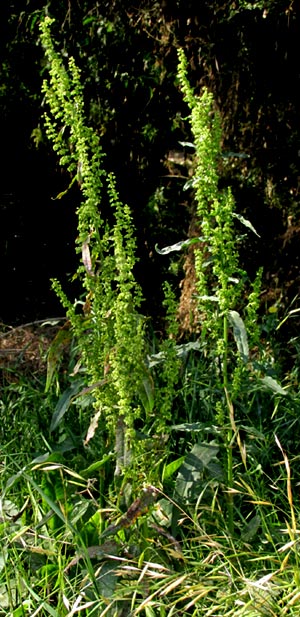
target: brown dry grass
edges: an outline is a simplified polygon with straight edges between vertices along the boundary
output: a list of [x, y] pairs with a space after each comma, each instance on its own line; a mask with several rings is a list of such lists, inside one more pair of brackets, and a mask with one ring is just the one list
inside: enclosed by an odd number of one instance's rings
[[64, 323], [65, 319], [54, 319], [52, 320], [38, 321], [13, 327], [1, 325], [0, 342], [0, 367], [3, 380], [11, 382], [17, 379], [17, 375], [21, 373], [26, 375], [34, 373], [44, 374], [47, 369], [47, 351], [58, 330]]

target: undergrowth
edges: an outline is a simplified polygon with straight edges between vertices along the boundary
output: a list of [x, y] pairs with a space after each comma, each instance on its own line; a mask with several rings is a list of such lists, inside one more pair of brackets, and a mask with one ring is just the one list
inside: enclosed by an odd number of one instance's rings
[[[184, 343], [178, 338], [177, 307], [171, 286], [166, 282], [164, 290], [165, 331], [161, 339], [152, 337], [142, 313], [142, 290], [135, 280], [136, 240], [130, 209], [120, 201], [113, 173], [105, 171], [105, 160], [97, 134], [86, 123], [80, 73], [72, 58], [66, 68], [52, 41], [49, 17], [40, 26], [49, 75], [43, 86], [47, 107], [46, 132], [59, 158], [81, 190], [82, 201], [78, 209], [78, 269], [74, 276], [82, 285], [82, 297], [71, 303], [57, 280], [52, 283], [66, 310], [69, 325], [58, 330], [48, 352], [48, 371], [45, 379], [20, 378], [3, 387], [1, 404], [0, 515], [0, 616], [124, 616], [169, 617], [176, 615], [244, 617], [299, 615], [300, 581], [298, 549], [299, 504], [297, 492], [299, 421], [299, 395], [296, 382], [297, 367], [281, 381], [270, 342], [263, 344], [268, 323], [260, 324], [258, 316], [261, 271], [252, 283], [239, 265], [238, 246], [242, 227], [254, 234], [255, 228], [237, 212], [230, 190], [220, 191], [221, 121], [209, 91], [204, 90], [198, 98], [189, 85], [185, 56], [179, 51], [178, 79], [189, 108], [195, 151], [194, 176], [188, 187], [194, 189], [201, 237], [159, 250], [164, 255], [195, 243], [198, 311], [201, 322], [200, 336]], [[68, 344], [70, 364], [62, 372], [59, 359]]]

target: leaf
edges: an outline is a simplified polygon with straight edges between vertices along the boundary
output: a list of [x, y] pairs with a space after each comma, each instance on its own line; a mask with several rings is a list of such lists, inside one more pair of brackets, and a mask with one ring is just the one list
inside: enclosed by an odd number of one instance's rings
[[144, 378], [138, 392], [140, 399], [146, 413], [152, 413], [154, 405], [154, 385], [152, 377], [149, 372]]
[[56, 429], [69, 407], [73, 400], [81, 389], [82, 387], [82, 380], [77, 380], [79, 381], [73, 382], [71, 386], [65, 390], [59, 399], [54, 412], [52, 416], [50, 427], [50, 432], [52, 432]]
[[199, 342], [195, 341], [196, 342], [191, 342], [182, 344], [180, 345], [176, 345], [176, 352], [178, 357], [185, 357], [190, 351], [199, 350], [201, 349], [201, 346]]
[[[8, 553], [7, 549], [3, 547], [0, 554], [0, 572], [5, 568], [7, 561], [7, 557]], [[0, 605], [1, 607], [1, 602]]]
[[254, 515], [242, 530], [241, 535], [242, 539], [244, 542], [248, 542], [252, 540], [256, 534], [259, 528], [261, 523], [261, 519], [259, 515]]
[[73, 335], [70, 328], [65, 326], [60, 328], [52, 341], [47, 353], [47, 376], [45, 389], [45, 393], [47, 393], [52, 385], [54, 376], [58, 369], [60, 363], [62, 359], [64, 350], [70, 345]]
[[[37, 603], [40, 609], [42, 606], [45, 613], [43, 614], [47, 614], [53, 617], [59, 617], [59, 615], [55, 608], [54, 608], [43, 598], [37, 593], [34, 591], [33, 586], [32, 584], [28, 585], [25, 576], [22, 580], [23, 585], [27, 588], [28, 593], [29, 597], [33, 597]], [[16, 585], [18, 590], [18, 594], [16, 590], [16, 597], [18, 596], [19, 592], [19, 580], [18, 582], [18, 586], [16, 582]]]
[[[221, 482], [224, 481], [223, 471], [217, 457], [220, 448], [215, 444], [200, 443], [194, 445], [191, 451], [187, 454], [184, 462], [179, 471], [176, 481], [175, 488], [179, 496], [189, 501], [197, 501], [200, 491], [203, 486], [203, 475], [206, 470], [210, 478], [214, 478]], [[207, 480], [204, 481], [207, 485]]]
[[264, 385], [269, 389], [276, 393], [276, 394], [280, 394], [285, 396], [288, 394], [286, 390], [282, 388], [282, 387], [275, 379], [270, 376], [266, 376], [261, 379], [261, 380]]
[[84, 18], [82, 22], [83, 26], [89, 25], [95, 21], [95, 20], [94, 16], [89, 16], [85, 18]]
[[98, 426], [98, 422], [101, 414], [101, 409], [99, 409], [93, 417], [90, 423], [85, 440], [84, 441], [84, 442], [85, 447], [94, 436], [96, 430]]
[[225, 151], [222, 155], [222, 158], [234, 158], [245, 159], [250, 158], [250, 155], [249, 155], [245, 153], [238, 153], [230, 151], [226, 152]]
[[151, 354], [151, 356], [148, 356], [148, 364], [149, 368], [153, 368], [155, 366], [161, 363], [165, 360], [166, 356], [165, 352], [162, 352], [162, 351], [155, 354]]
[[82, 260], [86, 271], [90, 276], [94, 276], [91, 257], [89, 247], [89, 240], [86, 241], [82, 243]]
[[257, 232], [249, 220], [245, 219], [242, 215], [235, 213], [233, 213], [233, 217], [237, 218], [242, 224], [253, 232], [256, 236], [261, 237]]
[[74, 527], [78, 522], [81, 533], [85, 533], [85, 540], [90, 537], [99, 539], [98, 538], [99, 533], [96, 531], [95, 537], [91, 531], [95, 524], [95, 530], [99, 528], [101, 516], [98, 511], [95, 511], [95, 504], [92, 504], [91, 500], [86, 499], [83, 501], [79, 501], [72, 504], [72, 510], [70, 513], [70, 519]]
[[50, 452], [46, 452], [45, 454], [39, 455], [39, 456], [34, 458], [31, 462], [31, 464], [39, 464], [44, 462], [48, 460], [50, 456]]
[[52, 512], [52, 514], [55, 513], [60, 520], [73, 532], [76, 537], [76, 533], [77, 534], [76, 530], [70, 521], [66, 517], [63, 512], [60, 508], [56, 503], [40, 485], [36, 483], [34, 479], [28, 474], [24, 473], [24, 477], [39, 494], [42, 498], [47, 504]]
[[193, 432], [203, 430], [205, 426], [206, 425], [200, 422], [195, 422], [197, 423], [183, 423], [179, 425], [173, 425], [171, 426], [171, 430], [180, 431]]
[[9, 477], [6, 483], [4, 492], [2, 493], [5, 494], [5, 491], [12, 487], [14, 483], [20, 479], [24, 472], [26, 468], [26, 466], [25, 466], [15, 474]]
[[144, 611], [145, 609], [145, 617], [156, 617], [156, 613], [157, 614], [151, 606], [145, 606]]
[[192, 238], [181, 241], [169, 246], [162, 249], [159, 249], [157, 245], [155, 245], [155, 249], [158, 254], [162, 255], [166, 255], [172, 252], [180, 250], [188, 246], [199, 242], [202, 239], [199, 237], [195, 237], [197, 238]]
[[11, 520], [16, 520], [19, 510], [17, 506], [13, 502], [8, 499], [4, 499], [3, 501], [1, 498], [0, 505], [0, 518], [1, 522], [7, 518]]
[[200, 300], [206, 301], [210, 301], [214, 302], [219, 303], [219, 298], [217, 296], [201, 295], [203, 296], [198, 296], [196, 297]]
[[114, 595], [116, 585], [119, 578], [118, 573], [119, 573], [118, 566], [119, 566], [118, 562], [114, 563], [113, 561], [105, 561], [101, 568], [101, 572], [97, 579], [97, 587], [101, 596], [105, 598], [109, 601]]
[[[201, 343], [197, 342], [192, 342], [175, 346], [176, 354], [179, 358], [184, 358], [190, 351], [194, 350], [196, 351], [201, 349]], [[162, 351], [155, 354], [151, 354], [151, 356], [148, 356], [148, 364], [149, 368], [151, 368], [162, 362], [166, 360], [166, 353]]]
[[115, 456], [113, 453], [108, 453], [110, 454], [105, 455], [102, 459], [93, 463], [88, 467], [83, 470], [80, 471], [80, 475], [85, 478], [86, 477], [92, 477], [92, 475], [102, 467], [110, 460]]
[[164, 466], [163, 473], [163, 481], [164, 481], [170, 478], [180, 467], [183, 463], [185, 459], [185, 456], [183, 456], [178, 459]]
[[183, 191], [185, 191], [191, 188], [194, 188], [199, 182], [199, 177], [197, 176], [195, 176], [191, 178], [184, 184], [183, 189]]
[[84, 558], [86, 552], [90, 559], [97, 559], [102, 560], [110, 556], [114, 557], [118, 555], [118, 547], [117, 543], [113, 540], [108, 540], [100, 545], [96, 545], [87, 547], [72, 559], [67, 566], [64, 571], [68, 571], [71, 567], [77, 564], [80, 560]]
[[62, 191], [55, 197], [50, 198], [53, 200], [58, 200], [65, 196], [70, 190], [73, 185], [76, 181], [77, 180], [77, 176], [74, 176], [66, 190]]
[[244, 361], [247, 361], [249, 358], [249, 348], [247, 334], [246, 329], [244, 323], [242, 319], [237, 311], [229, 311], [228, 314], [229, 320], [233, 328], [233, 333], [236, 344], [239, 352], [243, 358]]
[[152, 517], [155, 521], [158, 524], [162, 527], [169, 527], [171, 524], [173, 515], [174, 505], [170, 500], [166, 498], [161, 498], [156, 504], [151, 514]]
[[[298, 309], [293, 309], [288, 312], [288, 313], [281, 322], [280, 322], [276, 328], [276, 330], [279, 330], [289, 317], [293, 316], [295, 314], [300, 312], [300, 308], [296, 308]], [[269, 308], [268, 311], [272, 313], [277, 311], [278, 310], [276, 305], [273, 305], [275, 306]]]
[[195, 144], [191, 142], [180, 141], [178, 142], [181, 146], [185, 147], [189, 147], [193, 149], [197, 148], [196, 147]]

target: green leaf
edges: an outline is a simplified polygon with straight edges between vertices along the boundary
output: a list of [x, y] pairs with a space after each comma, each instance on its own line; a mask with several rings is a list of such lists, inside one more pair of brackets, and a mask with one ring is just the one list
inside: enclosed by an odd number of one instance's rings
[[[201, 343], [197, 342], [190, 342], [185, 344], [175, 345], [176, 355], [180, 358], [185, 358], [190, 351], [197, 351], [201, 349]], [[162, 351], [155, 354], [151, 354], [148, 358], [148, 363], [149, 369], [165, 361], [166, 357], [166, 353]]]
[[95, 17], [93, 16], [89, 16], [85, 18], [84, 18], [82, 23], [83, 25], [84, 26], [89, 25], [95, 21]]
[[197, 238], [192, 238], [181, 241], [169, 246], [162, 249], [159, 249], [157, 245], [155, 245], [155, 249], [158, 254], [162, 255], [166, 255], [172, 252], [180, 250], [186, 247], [199, 242], [202, 239], [199, 237], [195, 237]]
[[[196, 501], [203, 486], [204, 471], [209, 475], [211, 479], [216, 479], [221, 482], [224, 481], [223, 471], [217, 457], [220, 448], [215, 444], [200, 443], [194, 445], [191, 451], [187, 454], [184, 462], [179, 470], [175, 486], [177, 494], [188, 501]], [[207, 485], [207, 478], [204, 481]]]
[[247, 524], [246, 524], [241, 533], [242, 540], [245, 542], [248, 542], [252, 540], [256, 534], [259, 528], [261, 523], [261, 519], [259, 515], [254, 515]]
[[60, 328], [52, 341], [47, 353], [47, 376], [45, 390], [46, 394], [48, 392], [53, 382], [54, 377], [57, 372], [63, 357], [63, 353], [66, 348], [70, 345], [71, 341], [73, 335], [70, 328]]
[[178, 142], [181, 146], [185, 147], [189, 147], [193, 149], [197, 148], [196, 147], [195, 144], [191, 142], [180, 141]]
[[58, 505], [54, 501], [40, 485], [36, 483], [32, 477], [27, 474], [23, 474], [26, 479], [39, 494], [49, 507], [51, 511], [56, 514], [59, 519], [73, 532], [76, 537], [76, 533], [77, 534], [76, 530], [70, 521], [66, 517]]
[[38, 603], [39, 609], [43, 609], [43, 613], [46, 614], [44, 613], [51, 615], [51, 617], [59, 617], [59, 615], [57, 611], [44, 599], [39, 594], [35, 592], [32, 586], [33, 585], [28, 585], [28, 584], [25, 577], [23, 577], [22, 582], [25, 586], [26, 587], [29, 594], [29, 596], [33, 597]]
[[249, 220], [245, 219], [242, 215], [235, 213], [232, 214], [233, 217], [238, 219], [242, 224], [253, 232], [256, 236], [261, 237], [257, 232]]
[[199, 342], [195, 341], [196, 342], [191, 342], [178, 345], [174, 346], [176, 347], [176, 353], [179, 358], [184, 357], [191, 351], [197, 351], [201, 349], [201, 345]]
[[27, 467], [25, 466], [15, 474], [14, 474], [8, 478], [7, 482], [6, 482], [4, 494], [5, 494], [5, 491], [11, 487], [16, 481], [20, 479]]
[[275, 379], [270, 376], [265, 376], [265, 377], [261, 379], [262, 383], [269, 389], [273, 391], [274, 393], [279, 394], [286, 396], [288, 394], [286, 390], [282, 388], [282, 387]]
[[171, 525], [172, 520], [174, 513], [174, 505], [170, 499], [162, 498], [157, 503], [155, 507], [151, 513], [151, 516], [155, 521], [158, 524], [162, 527], [167, 527]]
[[185, 455], [174, 461], [164, 466], [163, 472], [162, 477], [163, 475], [163, 481], [167, 480], [168, 479], [180, 468], [183, 463], [185, 459]]
[[242, 319], [237, 311], [229, 311], [228, 314], [229, 320], [233, 328], [233, 333], [235, 341], [237, 345], [238, 350], [242, 357], [245, 362], [249, 360], [249, 350], [248, 339], [246, 329], [244, 323]]
[[201, 295], [202, 296], [197, 296], [198, 299], [204, 301], [209, 301], [219, 303], [219, 298], [217, 296]]
[[173, 425], [171, 426], [171, 430], [179, 431], [194, 432], [204, 430], [205, 424], [204, 424], [200, 422], [195, 422], [197, 423], [183, 423], [179, 425]]
[[145, 617], [156, 617], [156, 613], [153, 608], [149, 606], [145, 606], [144, 611], [145, 609]]
[[58, 426], [69, 407], [73, 400], [82, 388], [82, 380], [74, 381], [71, 386], [65, 390], [59, 399], [54, 412], [52, 416], [50, 427], [50, 432], [53, 432]]
[[153, 381], [150, 374], [145, 376], [143, 380], [138, 392], [140, 400], [146, 413], [152, 413], [154, 405], [154, 386]]
[[238, 153], [230, 151], [222, 153], [222, 158], [236, 158], [243, 159], [250, 158], [250, 155], [249, 155], [245, 153]]
[[86, 477], [90, 477], [110, 460], [116, 456], [112, 453], [108, 453], [110, 454], [104, 456], [101, 460], [95, 462], [85, 469], [80, 471], [80, 475], [85, 478]]
[[184, 185], [183, 187], [183, 191], [185, 191], [189, 189], [194, 188], [199, 182], [199, 178], [198, 176], [194, 176], [188, 180]]
[[3, 547], [3, 548], [0, 554], [0, 572], [5, 568], [7, 560], [7, 556], [8, 554], [7, 549]]

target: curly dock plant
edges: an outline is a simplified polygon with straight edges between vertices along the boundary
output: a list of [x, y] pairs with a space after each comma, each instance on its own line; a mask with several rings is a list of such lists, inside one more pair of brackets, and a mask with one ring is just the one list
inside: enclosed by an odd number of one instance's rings
[[[205, 87], [200, 97], [195, 95], [187, 76], [187, 63], [183, 50], [178, 50], [179, 60], [178, 76], [183, 93], [190, 110], [190, 121], [195, 147], [195, 174], [193, 182], [195, 193], [198, 220], [201, 231], [201, 248], [195, 250], [195, 264], [199, 313], [203, 316], [202, 336], [207, 338], [210, 354], [216, 366], [216, 359], [220, 359], [221, 367], [218, 378], [224, 394], [223, 399], [217, 402], [217, 419], [223, 428], [227, 455], [227, 483], [230, 490], [233, 485], [233, 469], [232, 446], [236, 435], [239, 440], [234, 417], [234, 403], [238, 397], [243, 373], [249, 359], [249, 347], [258, 344], [259, 330], [257, 322], [261, 275], [260, 270], [253, 284], [251, 293], [246, 293], [246, 272], [240, 267], [237, 247], [238, 241], [235, 225], [237, 219], [255, 232], [250, 223], [235, 212], [234, 198], [229, 188], [221, 191], [219, 187], [219, 173], [221, 158], [221, 142], [222, 132], [220, 115], [215, 108], [212, 94]], [[228, 341], [231, 328], [239, 352], [232, 354], [232, 347]], [[233, 528], [233, 506], [232, 499], [229, 495], [229, 528]], [[248, 299], [243, 309], [243, 319], [238, 312], [244, 304], [246, 295]], [[239, 441], [244, 464], [245, 460], [243, 450]]]
[[[141, 416], [142, 408], [138, 394], [143, 385], [145, 377], [144, 322], [139, 312], [142, 296], [133, 274], [133, 269], [136, 261], [134, 231], [129, 208], [120, 202], [114, 176], [105, 172], [102, 165], [104, 157], [98, 135], [86, 124], [83, 94], [79, 71], [73, 58], [69, 58], [67, 68], [56, 51], [51, 34], [52, 19], [47, 16], [40, 26], [41, 40], [48, 63], [49, 79], [43, 82], [43, 91], [48, 111], [45, 115], [46, 133], [59, 157], [60, 165], [66, 168], [72, 177], [71, 185], [77, 181], [82, 194], [82, 200], [77, 210], [78, 224], [78, 235], [76, 241], [76, 250], [81, 257], [76, 275], [82, 285], [84, 294], [83, 311], [78, 313], [78, 303], [74, 305], [67, 297], [58, 281], [53, 281], [53, 287], [65, 308], [77, 341], [89, 383], [94, 395], [96, 412], [87, 439], [93, 434], [98, 422], [102, 429], [104, 453], [115, 444], [116, 464], [116, 476], [129, 464], [130, 450], [134, 449], [133, 429], [135, 421]], [[101, 203], [104, 195], [116, 220], [112, 229], [105, 223], [101, 214]]]

